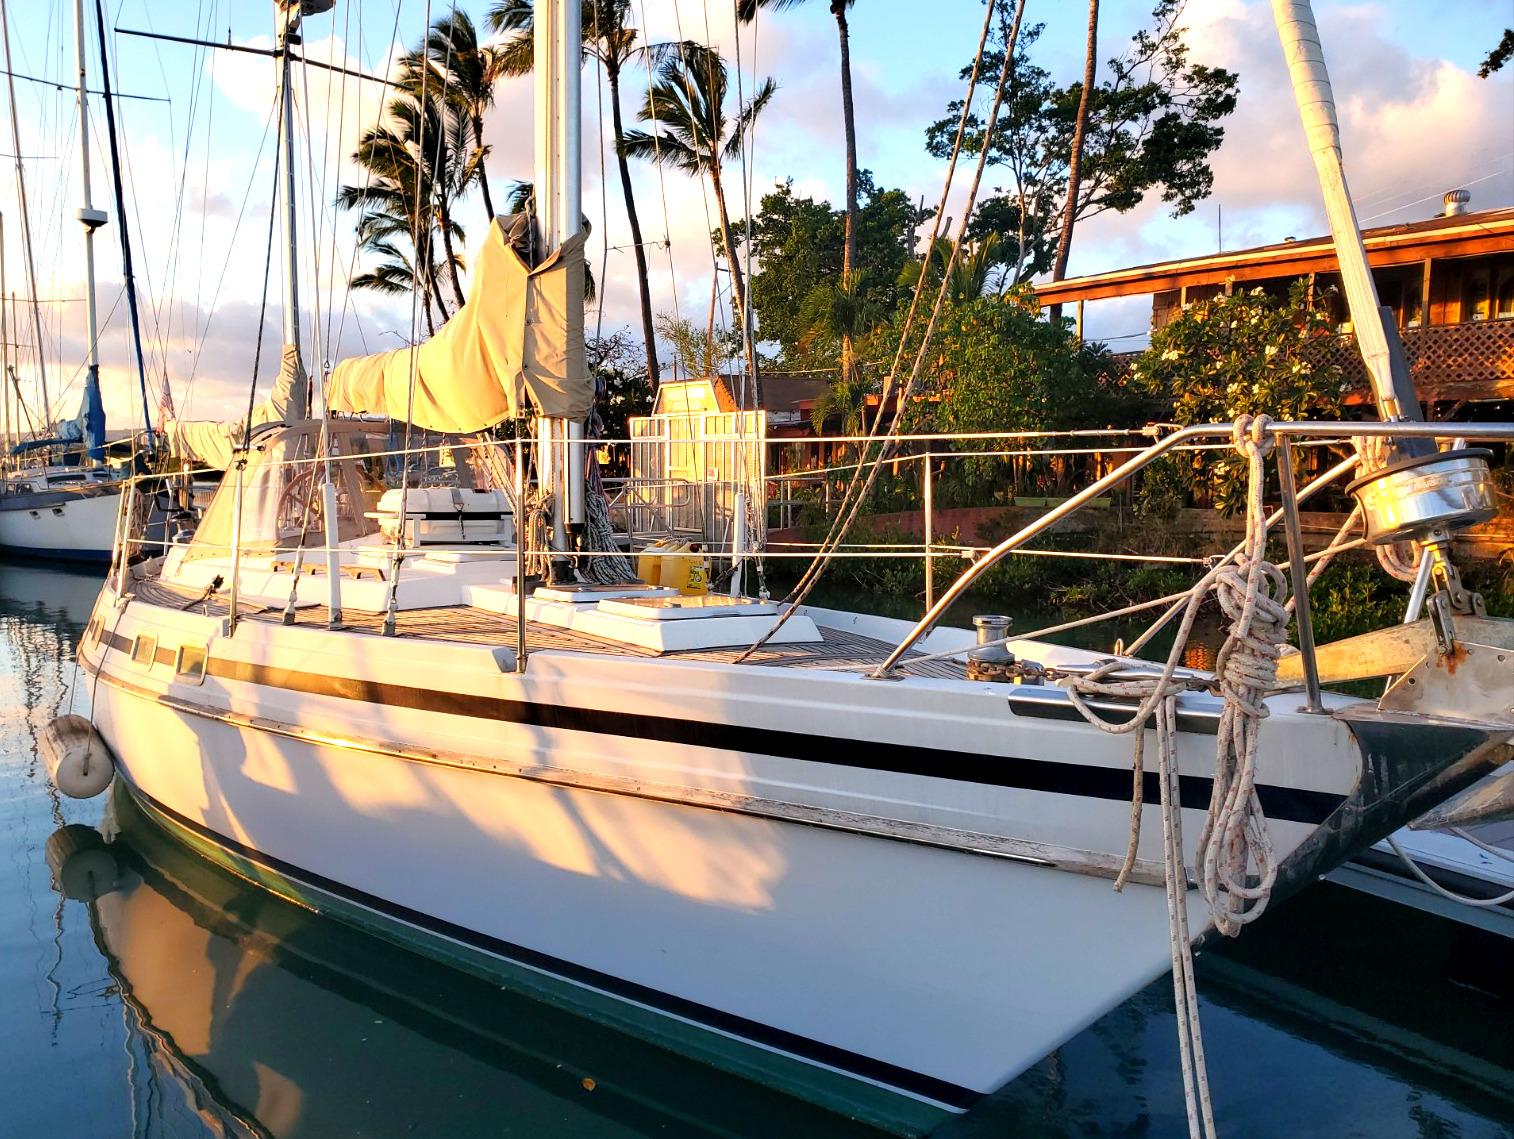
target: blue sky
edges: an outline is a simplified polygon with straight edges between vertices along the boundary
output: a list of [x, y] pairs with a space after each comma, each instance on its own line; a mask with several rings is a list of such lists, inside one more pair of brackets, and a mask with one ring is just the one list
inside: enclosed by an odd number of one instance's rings
[[[220, 415], [244, 400], [256, 338], [272, 182], [271, 137], [263, 141], [272, 95], [269, 60], [112, 35], [116, 89], [165, 101], [122, 101], [133, 228], [155, 375], [166, 369], [182, 411]], [[1471, 73], [1514, 16], [1509, 0], [1471, 0], [1431, 6], [1420, 0], [1344, 4], [1316, 1], [1341, 111], [1348, 169], [1362, 218], [1371, 225], [1429, 216], [1444, 189], [1469, 184], [1475, 209], [1514, 203], [1514, 77], [1479, 80]], [[1210, 251], [1216, 247], [1216, 205], [1223, 205], [1226, 249], [1322, 231], [1321, 210], [1265, 0], [1191, 0], [1184, 15], [1192, 58], [1238, 71], [1241, 102], [1215, 161], [1216, 195], [1186, 219], [1171, 220], [1157, 202], [1088, 223], [1077, 232], [1071, 268], [1077, 274]], [[943, 166], [922, 151], [923, 130], [961, 89], [956, 73], [971, 55], [984, 10], [975, 0], [860, 0], [851, 12], [860, 160], [883, 184], [935, 202]], [[320, 305], [323, 352], [328, 357], [395, 346], [412, 332], [409, 305], [343, 289], [351, 258], [351, 217], [334, 216], [329, 204], [337, 183], [357, 177], [342, 158], [379, 111], [375, 85], [335, 82], [312, 70], [308, 79], [309, 150], [304, 162], [306, 297]], [[784, 177], [808, 194], [838, 199], [842, 164], [835, 26], [824, 3], [813, 0], [795, 10], [765, 15], [741, 43], [746, 79], [771, 74], [780, 88], [757, 133], [751, 175], [756, 196]], [[17, 81], [40, 295], [72, 302], [82, 295], [75, 110], [69, 93]], [[673, 245], [653, 258], [654, 305], [704, 319], [710, 290], [707, 203], [698, 184], [642, 166], [634, 171], [645, 234]], [[336, 11], [307, 20], [308, 53], [383, 73], [397, 25], [401, 45], [418, 38], [429, 7], [419, 0], [340, 0]], [[258, 0], [115, 0], [107, 5], [110, 25], [269, 46], [273, 6]], [[609, 201], [601, 201], [595, 75], [585, 71], [585, 207], [598, 231], [590, 255], [598, 270], [607, 234], [603, 322], [613, 328], [634, 320], [635, 290], [613, 165]], [[74, 78], [71, 2], [11, 4], [15, 70], [66, 83]], [[132, 418], [115, 225], [97, 239], [107, 406], [117, 424]], [[530, 176], [530, 84], [520, 80], [502, 88], [488, 128], [494, 186]], [[710, 39], [732, 57], [731, 21], [725, 4], [634, 0], [652, 39]], [[1085, 5], [1028, 0], [1027, 19], [1046, 23], [1036, 60], [1064, 82], [1080, 71]], [[49, 303], [44, 334], [54, 386], [75, 378], [61, 404], [72, 411], [84, 341], [82, 305]], [[1101, 22], [1101, 59], [1115, 55], [1147, 17], [1151, 0], [1105, 0]], [[1090, 309], [1090, 334], [1138, 344], [1147, 313], [1139, 303], [1111, 302]], [[0, 210], [5, 214], [7, 289], [26, 293], [13, 178], [0, 176]], [[113, 214], [98, 101], [94, 110], [95, 202]], [[278, 313], [268, 309], [263, 375], [277, 355]], [[466, 202], [459, 212], [472, 237], [484, 231], [481, 206]], [[625, 95], [629, 116], [640, 92], [634, 76]], [[460, 4], [481, 22], [486, 3]]]

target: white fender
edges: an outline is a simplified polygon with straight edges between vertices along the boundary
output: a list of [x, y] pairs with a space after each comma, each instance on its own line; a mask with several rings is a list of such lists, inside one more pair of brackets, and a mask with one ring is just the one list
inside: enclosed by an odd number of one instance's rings
[[99, 795], [108, 788], [113, 778], [115, 767], [114, 758], [108, 746], [89, 720], [79, 715], [70, 714], [55, 718], [43, 730], [40, 741], [40, 750], [52, 781], [60, 792], [74, 798], [86, 799]]

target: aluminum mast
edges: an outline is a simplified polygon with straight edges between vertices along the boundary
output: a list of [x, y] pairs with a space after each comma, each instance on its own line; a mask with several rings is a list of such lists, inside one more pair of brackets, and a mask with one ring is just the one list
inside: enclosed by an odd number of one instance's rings
[[[278, 181], [278, 206], [283, 222], [284, 254], [283, 342], [295, 347], [296, 357], [300, 359], [300, 318], [299, 305], [294, 130], [291, 66], [292, 48], [302, 42], [301, 23], [303, 16], [328, 11], [334, 6], [334, 0], [275, 0], [278, 16], [277, 54], [279, 70], [280, 160], [282, 168]], [[287, 416], [291, 422], [307, 418], [309, 413], [309, 385], [297, 377], [291, 389]]]
[[80, 142], [79, 149], [83, 204], [76, 213], [84, 228], [85, 266], [86, 270], [85, 295], [87, 318], [87, 361], [86, 390], [99, 388], [99, 356], [94, 247], [93, 242], [96, 230], [107, 223], [108, 214], [93, 207], [90, 160], [89, 107], [87, 86], [86, 35], [84, 0], [75, 0], [78, 117]]
[[[543, 247], [540, 255], [545, 258], [578, 232], [582, 222], [581, 197], [581, 8], [577, 0], [534, 0], [533, 30], [535, 115], [533, 191]], [[559, 418], [538, 417], [537, 425], [539, 477], [553, 488], [553, 549], [561, 552], [570, 549], [568, 528], [581, 526], [585, 519], [585, 460], [583, 423]]]

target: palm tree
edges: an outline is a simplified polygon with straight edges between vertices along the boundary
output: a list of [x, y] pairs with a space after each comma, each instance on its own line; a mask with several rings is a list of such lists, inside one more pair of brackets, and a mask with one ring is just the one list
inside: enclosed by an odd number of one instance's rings
[[817, 435], [824, 435], [827, 420], [840, 418], [841, 434], [848, 436], [860, 436], [866, 431], [865, 414], [868, 397], [874, 394], [871, 382], [863, 377], [858, 370], [851, 374], [838, 376], [816, 400], [811, 413], [811, 421]]
[[[362, 248], [387, 259], [378, 268], [353, 277], [352, 286], [385, 292], [406, 291], [413, 286], [400, 284], [408, 278], [425, 296], [424, 312], [428, 330], [433, 329], [432, 304], [443, 321], [450, 315], [440, 287], [441, 273], [434, 250], [439, 232], [443, 248], [446, 274], [452, 279], [456, 297], [461, 304], [459, 279], [463, 265], [453, 243], [463, 239], [463, 230], [437, 202], [446, 200], [446, 192], [438, 193], [437, 151], [425, 143], [440, 130], [440, 116], [422, 112], [416, 100], [404, 95], [392, 101], [388, 110], [389, 121], [364, 131], [353, 158], [369, 175], [364, 185], [340, 187], [336, 202], [341, 208], [361, 210], [356, 233]], [[402, 240], [410, 245], [414, 256], [407, 259], [396, 242]], [[442, 179], [456, 177], [443, 163]]]
[[722, 177], [723, 162], [739, 151], [757, 116], [777, 89], [771, 77], [762, 81], [750, 101], [728, 120], [724, 107], [728, 84], [725, 64], [716, 51], [687, 41], [671, 49], [655, 71], [655, 78], [638, 113], [638, 120], [656, 124], [657, 132], [632, 131], [625, 133], [621, 148], [625, 155], [669, 165], [691, 176], [707, 178], [716, 202], [723, 251], [730, 269], [737, 320], [745, 328], [747, 301], [745, 283], [733, 242]]
[[[637, 43], [637, 31], [631, 22], [631, 0], [584, 0], [581, 17], [584, 54], [601, 64], [609, 89], [615, 149], [635, 261], [649, 381], [655, 386], [660, 380], [646, 255], [627, 158], [623, 146], [624, 132], [620, 88], [624, 66], [650, 49]], [[512, 30], [518, 33], [495, 53], [500, 74], [515, 75], [528, 73], [534, 65], [533, 6], [531, 0], [499, 0], [488, 14], [489, 27], [496, 32]]]
[[489, 150], [484, 141], [484, 113], [494, 102], [494, 85], [503, 72], [500, 50], [480, 43], [476, 28], [467, 14], [453, 7], [450, 13], [437, 19], [428, 34], [422, 51], [406, 59], [412, 71], [423, 59], [431, 67], [433, 83], [443, 90], [446, 103], [453, 113], [467, 124], [472, 144], [460, 174], [464, 185], [477, 180], [488, 216], [492, 220], [495, 212], [484, 162]]
[[[797, 344], [807, 360], [833, 358], [837, 345], [844, 339], [855, 340], [864, 336], [875, 326], [880, 316], [879, 308], [870, 302], [864, 286], [865, 273], [854, 272], [838, 281], [818, 284], [802, 301], [799, 310], [801, 332]], [[855, 369], [842, 368], [842, 378], [850, 378]]]
[[[848, 12], [855, 0], [829, 0], [830, 9], [838, 28], [841, 88], [845, 149], [845, 215], [842, 274], [844, 280], [856, 271], [858, 195], [858, 168], [850, 59]], [[806, 0], [736, 0], [736, 16], [742, 23], [753, 20], [759, 7], [781, 10], [798, 6]], [[853, 369], [853, 338], [844, 334], [841, 339], [841, 368], [844, 375]]]
[[[1097, 30], [1099, 14], [1099, 0], [1090, 0], [1085, 55], [1085, 67], [1076, 114], [1069, 161], [1066, 196], [1061, 226], [1051, 276], [1052, 281], [1064, 280], [1068, 262], [1081, 182], [1084, 141], [1093, 91], [1097, 59]], [[1061, 305], [1053, 305], [1052, 319], [1060, 319]]]
[[396, 84], [402, 94], [388, 105], [387, 116], [397, 124], [399, 138], [413, 165], [419, 170], [420, 189], [435, 216], [427, 225], [433, 225], [443, 242], [447, 275], [457, 306], [463, 305], [465, 299], [461, 283], [462, 260], [453, 248], [453, 236], [461, 231], [452, 218], [452, 204], [463, 194], [478, 167], [460, 157], [470, 150], [471, 121], [444, 96], [446, 85], [433, 75], [418, 52], [411, 52], [403, 62], [401, 74]]
[[[996, 270], [1000, 273], [996, 291], [1002, 294], [1011, 281], [1012, 270], [1007, 263], [1005, 244], [997, 233], [989, 233], [976, 242], [965, 243], [952, 268], [947, 289], [949, 299], [956, 304], [978, 299], [988, 292]], [[938, 237], [923, 261], [911, 261], [900, 275], [900, 285], [912, 288], [923, 270], [931, 282], [938, 284], [945, 267], [951, 260], [953, 243], [949, 238]]]

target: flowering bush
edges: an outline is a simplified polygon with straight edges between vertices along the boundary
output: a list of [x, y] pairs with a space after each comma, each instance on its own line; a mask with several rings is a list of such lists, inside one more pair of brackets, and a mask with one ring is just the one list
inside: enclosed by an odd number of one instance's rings
[[[1151, 347], [1138, 358], [1132, 371], [1134, 385], [1169, 404], [1175, 421], [1181, 425], [1232, 420], [1243, 414], [1266, 414], [1275, 419], [1333, 418], [1340, 414], [1349, 385], [1339, 364], [1320, 348], [1333, 344], [1336, 333], [1325, 310], [1308, 306], [1300, 283], [1285, 301], [1268, 296], [1260, 289], [1217, 297], [1191, 305], [1152, 337]], [[1179, 464], [1189, 488], [1228, 513], [1244, 506], [1246, 461], [1228, 452], [1198, 452], [1182, 458]]]

